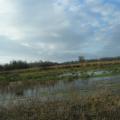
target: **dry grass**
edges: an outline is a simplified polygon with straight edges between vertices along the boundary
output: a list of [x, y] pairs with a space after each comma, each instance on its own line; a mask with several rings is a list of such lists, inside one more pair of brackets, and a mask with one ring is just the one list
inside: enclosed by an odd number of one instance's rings
[[83, 98], [74, 96], [74, 98], [69, 100], [70, 101], [52, 101], [42, 102], [39, 100], [29, 101], [31, 102], [25, 101], [24, 103], [15, 105], [15, 104], [7, 106], [8, 107], [0, 107], [0, 120], [120, 120], [120, 96], [116, 95], [116, 96], [109, 93], [110, 92], [103, 93], [103, 92], [96, 95], [91, 96]]

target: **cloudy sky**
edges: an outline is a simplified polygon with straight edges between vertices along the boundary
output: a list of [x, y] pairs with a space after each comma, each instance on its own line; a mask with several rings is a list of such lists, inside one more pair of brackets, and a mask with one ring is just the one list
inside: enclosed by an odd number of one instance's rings
[[14, 59], [16, 60], [20, 59], [30, 61], [42, 60], [63, 61], [72, 60], [77, 59], [78, 56], [82, 55], [88, 58], [100, 57], [109, 56], [120, 56], [120, 46], [120, 0], [0, 0], [0, 63], [5, 63], [10, 61]]

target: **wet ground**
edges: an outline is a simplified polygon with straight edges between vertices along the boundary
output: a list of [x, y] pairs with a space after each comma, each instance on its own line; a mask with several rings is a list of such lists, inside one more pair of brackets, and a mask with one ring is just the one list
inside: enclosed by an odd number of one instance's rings
[[109, 90], [113, 92], [115, 94], [120, 94], [120, 76], [115, 76], [111, 77], [100, 77], [85, 79], [84, 80], [82, 79], [70, 81], [64, 81], [62, 80], [57, 82], [56, 84], [47, 86], [38, 84], [38, 85], [29, 86], [24, 88], [25, 87], [19, 87], [15, 89], [13, 89], [14, 87], [14, 83], [12, 87], [9, 86], [5, 88], [0, 88], [0, 105], [7, 105], [8, 103], [15, 102], [15, 103], [26, 100], [34, 99], [38, 99], [38, 98], [42, 101], [50, 100], [54, 100], [69, 99], [70, 97], [79, 96], [88, 96], [92, 94], [97, 94], [98, 91], [103, 90]]

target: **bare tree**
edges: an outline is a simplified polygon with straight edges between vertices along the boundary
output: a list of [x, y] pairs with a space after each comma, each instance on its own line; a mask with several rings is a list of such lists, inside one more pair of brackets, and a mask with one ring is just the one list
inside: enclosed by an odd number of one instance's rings
[[85, 62], [85, 57], [83, 56], [79, 56], [78, 60], [80, 61], [78, 62]]

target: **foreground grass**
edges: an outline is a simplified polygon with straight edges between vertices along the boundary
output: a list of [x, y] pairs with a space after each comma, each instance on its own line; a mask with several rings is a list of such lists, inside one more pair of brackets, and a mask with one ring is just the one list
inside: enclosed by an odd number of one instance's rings
[[30, 101], [25, 101], [24, 103], [15, 105], [16, 104], [9, 105], [6, 107], [0, 107], [0, 120], [120, 120], [120, 96], [116, 95], [112, 95], [109, 91], [105, 92], [102, 92], [96, 95], [91, 96], [87, 97], [73, 96], [70, 97], [72, 98], [68, 101], [63, 100], [42, 102], [38, 100]]

